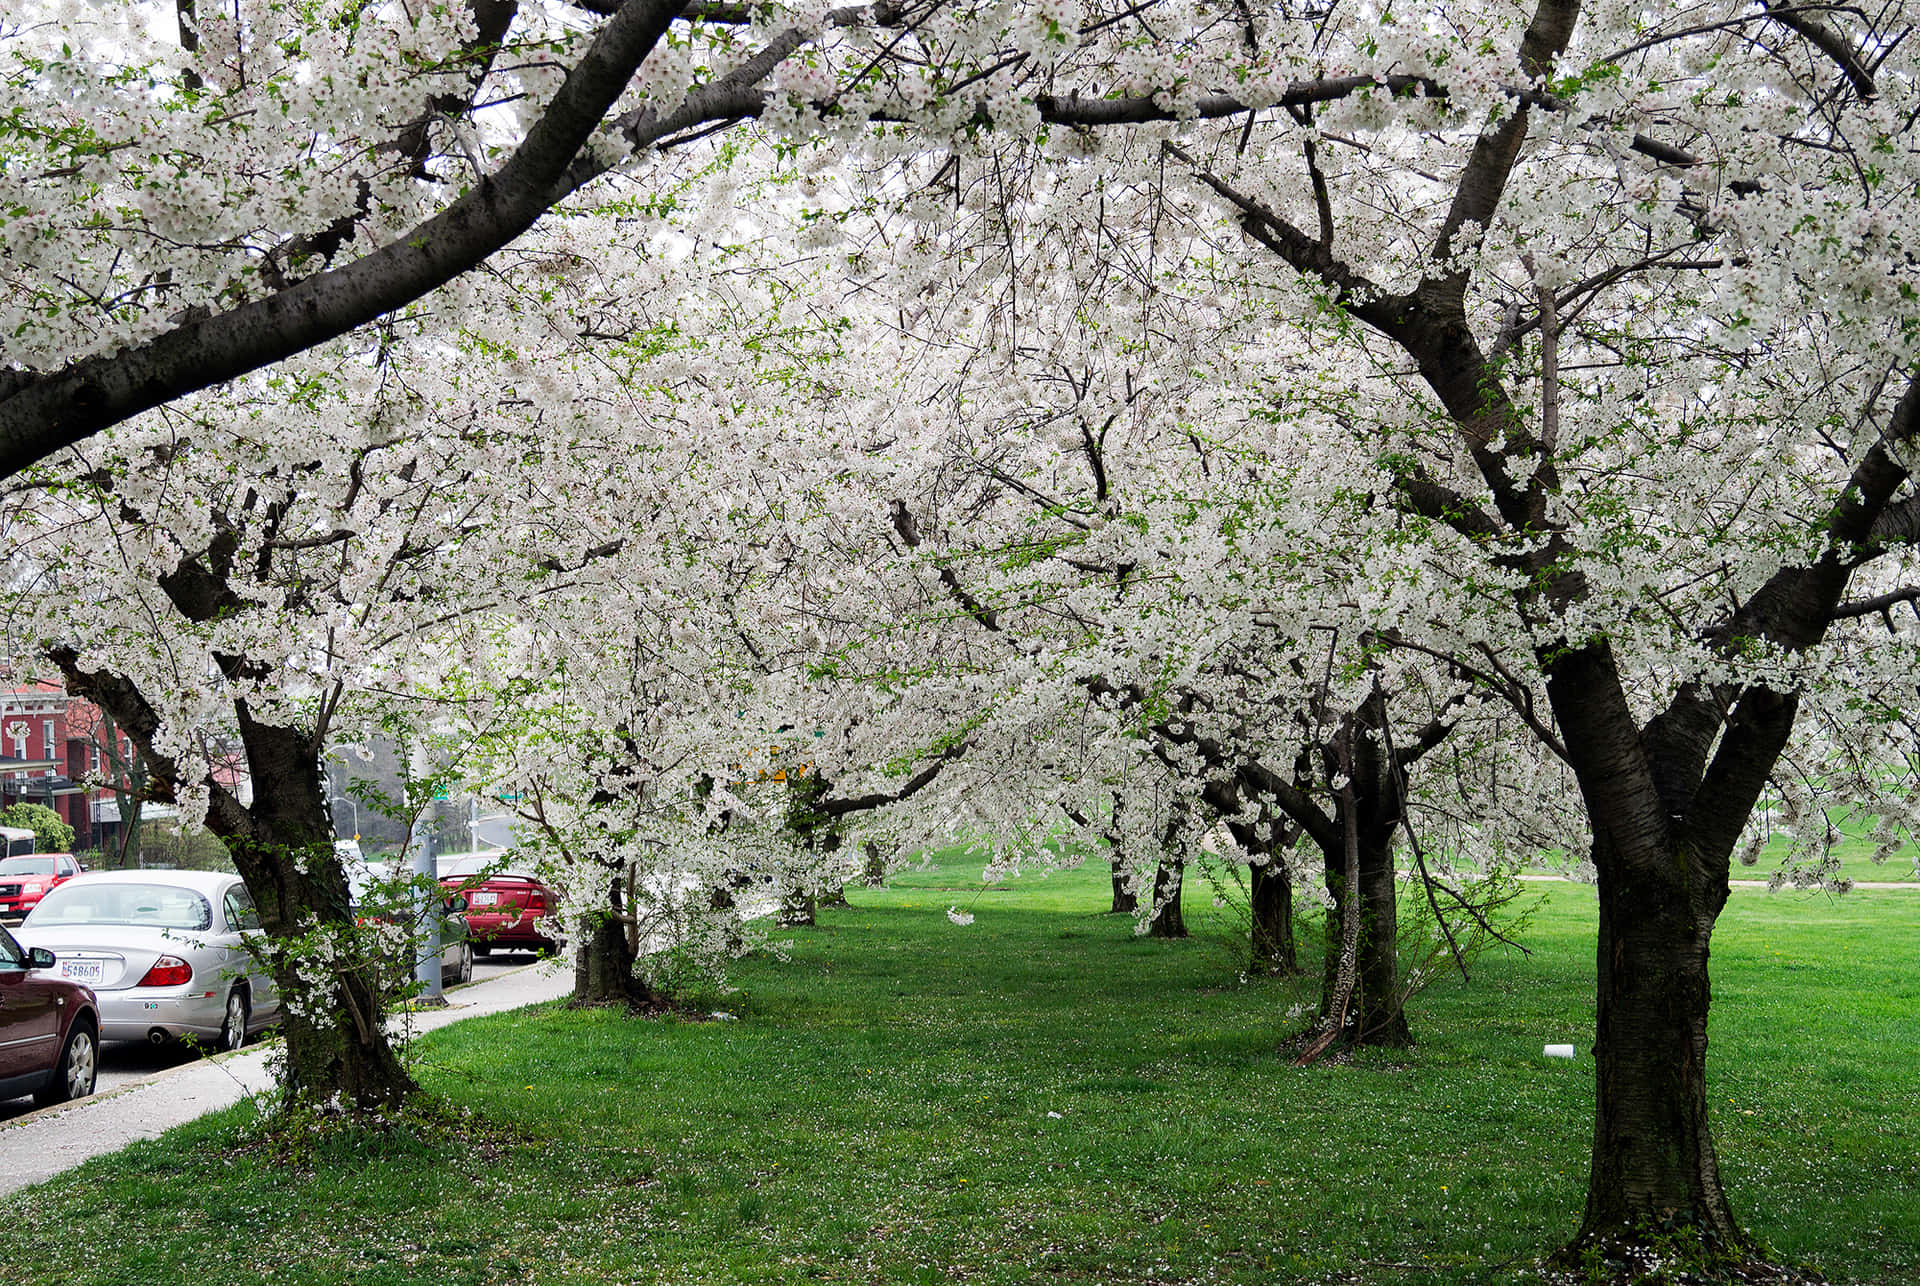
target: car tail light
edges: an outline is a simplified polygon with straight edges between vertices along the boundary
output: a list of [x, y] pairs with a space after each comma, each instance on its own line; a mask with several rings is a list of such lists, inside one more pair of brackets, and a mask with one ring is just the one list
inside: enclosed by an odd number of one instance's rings
[[540, 889], [534, 889], [529, 892], [525, 900], [525, 909], [529, 912], [541, 912], [547, 910], [546, 892]]
[[173, 986], [188, 983], [192, 977], [192, 968], [184, 959], [170, 955], [161, 955], [136, 985], [141, 986]]

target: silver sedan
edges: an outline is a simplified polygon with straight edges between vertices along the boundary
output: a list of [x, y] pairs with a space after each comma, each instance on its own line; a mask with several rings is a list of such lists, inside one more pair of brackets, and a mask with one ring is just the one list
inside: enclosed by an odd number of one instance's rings
[[247, 948], [260, 932], [253, 901], [237, 874], [159, 869], [85, 873], [48, 892], [14, 935], [23, 945], [49, 948], [56, 954], [56, 975], [91, 988], [98, 998], [102, 1040], [165, 1040], [184, 1036], [231, 1050], [279, 1017], [280, 999], [270, 975]]

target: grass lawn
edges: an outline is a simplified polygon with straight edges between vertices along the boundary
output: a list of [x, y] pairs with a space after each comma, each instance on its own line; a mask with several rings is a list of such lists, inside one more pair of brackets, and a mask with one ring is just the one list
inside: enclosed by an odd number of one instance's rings
[[[1468, 984], [1449, 978], [1414, 1001], [1415, 1050], [1298, 1070], [1273, 1053], [1313, 991], [1305, 981], [1240, 981], [1223, 923], [1190, 888], [1191, 941], [1149, 942], [1109, 915], [1104, 870], [1031, 877], [982, 892], [975, 860], [959, 859], [825, 913], [821, 928], [795, 932], [789, 959], [748, 962], [733, 994], [708, 1000], [736, 1021], [637, 1020], [550, 1007], [457, 1025], [421, 1041], [419, 1073], [428, 1086], [511, 1130], [437, 1150], [405, 1140], [346, 1138], [303, 1165], [236, 1147], [251, 1110], [244, 1106], [3, 1200], [0, 1280], [22, 1286], [272, 1283], [451, 1284], [779, 1282], [907, 1283], [1528, 1282], [1534, 1257], [1572, 1233], [1583, 1196], [1593, 1088], [1591, 1059], [1545, 1060], [1544, 1043], [1588, 1044], [1592, 1012], [1592, 890], [1537, 885], [1543, 905], [1525, 931], [1533, 956], [1489, 955]], [[1843, 897], [1737, 891], [1716, 935], [1712, 1089], [1723, 1162], [1738, 1211], [1786, 1257], [1817, 1263], [1837, 1282], [1907, 1284], [1920, 1278], [1920, 893], [1866, 890]], [[955, 903], [978, 917], [959, 929], [944, 914]]]
[[[1876, 845], [1870, 835], [1872, 819], [1856, 819], [1852, 815], [1836, 810], [1832, 815], [1833, 823], [1843, 837], [1835, 846], [1841, 875], [1858, 883], [1912, 882], [1920, 879], [1915, 863], [1920, 856], [1920, 848], [1909, 844], [1883, 862], [1873, 861]], [[1767, 879], [1788, 854], [1791, 845], [1784, 836], [1775, 835], [1761, 851], [1754, 867], [1734, 866], [1733, 878]]]

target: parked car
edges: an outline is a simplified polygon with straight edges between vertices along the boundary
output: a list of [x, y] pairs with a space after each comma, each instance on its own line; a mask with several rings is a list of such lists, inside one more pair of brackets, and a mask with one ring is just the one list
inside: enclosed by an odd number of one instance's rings
[[92, 1094], [97, 1076], [100, 1017], [94, 993], [85, 986], [57, 977], [55, 955], [46, 949], [24, 947], [4, 928], [0, 928], [0, 1101], [31, 1095], [43, 1107]]
[[70, 853], [50, 853], [0, 857], [0, 924], [17, 925], [48, 891], [81, 873], [81, 867]]
[[[399, 908], [407, 902], [411, 870], [405, 861], [343, 861], [355, 913], [390, 921], [403, 918]], [[464, 914], [467, 904], [463, 898], [443, 895], [440, 934], [442, 987], [471, 983], [476, 951], [468, 936]], [[414, 976], [411, 964], [402, 971], [405, 977]]]
[[559, 900], [553, 890], [533, 874], [512, 869], [510, 853], [458, 855], [441, 860], [437, 867], [441, 883], [449, 892], [463, 894], [467, 900], [466, 928], [477, 955], [486, 956], [495, 950], [537, 952], [557, 950], [560, 942], [557, 914]]
[[251, 1034], [278, 1021], [281, 1001], [271, 976], [247, 946], [260, 931], [257, 912], [241, 878], [230, 873], [183, 870], [127, 870], [82, 873], [45, 895], [16, 934], [23, 946], [48, 948], [57, 955], [57, 976], [91, 988], [98, 1000], [101, 1038], [111, 1040], [193, 1038], [226, 1050], [240, 1047]]

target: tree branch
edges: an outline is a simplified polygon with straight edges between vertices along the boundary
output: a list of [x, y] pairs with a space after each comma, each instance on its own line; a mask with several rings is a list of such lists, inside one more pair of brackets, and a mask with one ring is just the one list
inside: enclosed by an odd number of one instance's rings
[[678, 0], [629, 0], [598, 34], [521, 145], [498, 170], [444, 210], [364, 259], [318, 274], [261, 300], [186, 322], [146, 343], [75, 362], [61, 370], [14, 379], [0, 403], [0, 476], [14, 474], [54, 451], [146, 410], [293, 355], [411, 302], [473, 267], [529, 228], [551, 204], [556, 184], [678, 13]]
[[1762, 0], [1768, 19], [1800, 35], [1836, 65], [1862, 100], [1871, 101], [1878, 96], [1877, 86], [1871, 73], [1844, 39], [1828, 27], [1815, 15], [1829, 6], [1781, 6]]

